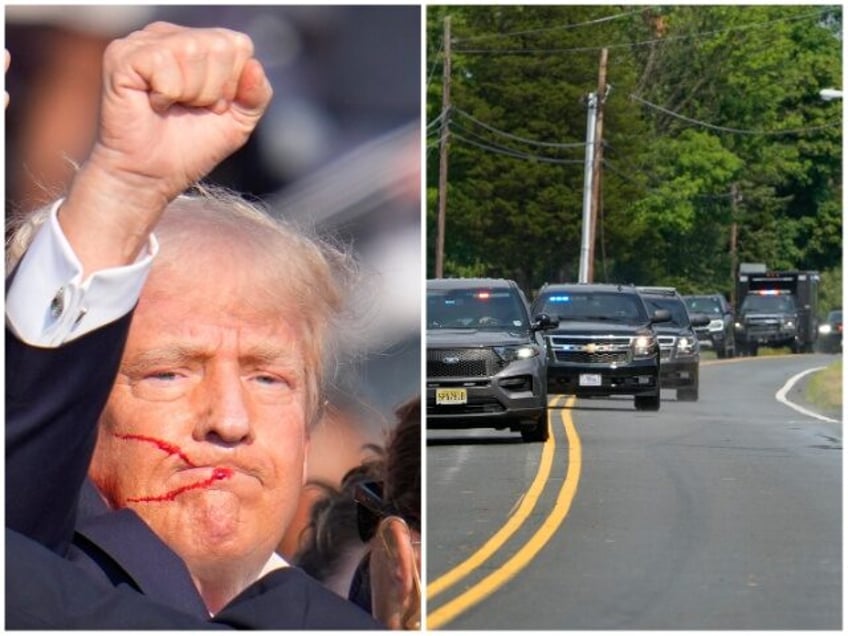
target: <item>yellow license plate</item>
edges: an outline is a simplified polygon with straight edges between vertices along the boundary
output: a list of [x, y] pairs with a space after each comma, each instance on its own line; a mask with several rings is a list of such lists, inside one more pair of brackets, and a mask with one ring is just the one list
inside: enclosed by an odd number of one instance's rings
[[435, 395], [435, 400], [437, 405], [448, 405], [467, 404], [467, 390], [464, 388], [437, 388]]

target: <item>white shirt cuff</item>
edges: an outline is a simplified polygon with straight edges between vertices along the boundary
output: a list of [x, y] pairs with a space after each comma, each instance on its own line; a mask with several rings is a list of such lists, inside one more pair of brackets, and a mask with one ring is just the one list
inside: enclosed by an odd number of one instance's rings
[[6, 316], [8, 325], [22, 341], [34, 346], [57, 347], [114, 321], [131, 311], [138, 299], [159, 247], [155, 237], [151, 235], [147, 246], [132, 265], [105, 269], [95, 272], [82, 281], [83, 267], [64, 235], [58, 221], [57, 212], [63, 200], [54, 204], [45, 223], [39, 228], [29, 248], [23, 257], [6, 297]]

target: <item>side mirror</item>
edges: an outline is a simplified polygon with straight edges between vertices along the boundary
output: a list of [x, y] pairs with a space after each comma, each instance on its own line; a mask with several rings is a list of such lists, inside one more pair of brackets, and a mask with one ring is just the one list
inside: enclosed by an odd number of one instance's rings
[[666, 309], [656, 309], [653, 313], [650, 320], [651, 324], [663, 322], [667, 322], [671, 321], [671, 312]]
[[535, 331], [544, 330], [548, 330], [556, 328], [559, 326], [559, 320], [553, 318], [547, 314], [544, 313], [535, 315], [530, 328]]
[[693, 313], [689, 315], [690, 319], [690, 324], [694, 327], [698, 327], [707, 326], [711, 322], [711, 318], [707, 314], [701, 313]]

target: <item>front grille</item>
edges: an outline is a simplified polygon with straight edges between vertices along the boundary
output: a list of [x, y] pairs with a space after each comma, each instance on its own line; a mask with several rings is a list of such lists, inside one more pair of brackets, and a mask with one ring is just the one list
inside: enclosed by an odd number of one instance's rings
[[474, 349], [427, 349], [427, 378], [466, 377], [489, 377], [496, 374], [504, 368], [505, 364], [502, 360], [492, 349], [478, 348]]
[[659, 335], [657, 338], [660, 349], [660, 362], [670, 360], [673, 356], [676, 340], [676, 336], [666, 335]]
[[557, 362], [577, 364], [597, 364], [601, 365], [620, 364], [624, 364], [628, 362], [629, 356], [627, 352], [604, 353], [591, 353], [584, 351], [561, 351], [559, 350], [555, 352], [555, 358]]
[[780, 331], [780, 325], [779, 320], [772, 318], [749, 318], [746, 323], [748, 334], [753, 336], [774, 334]]
[[552, 335], [547, 338], [556, 362], [569, 364], [595, 364], [605, 366], [627, 364], [631, 361], [630, 336], [594, 335], [583, 336], [577, 335]]

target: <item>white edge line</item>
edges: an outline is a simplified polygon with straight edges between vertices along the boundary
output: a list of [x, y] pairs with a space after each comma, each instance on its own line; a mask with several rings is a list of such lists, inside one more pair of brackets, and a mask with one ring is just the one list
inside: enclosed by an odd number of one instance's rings
[[788, 400], [786, 396], [796, 382], [806, 375], [820, 370], [827, 367], [815, 367], [801, 372], [790, 378], [787, 381], [776, 393], [775, 397], [778, 401], [807, 416], [831, 423], [840, 423], [840, 420], [836, 420], [809, 410]]

